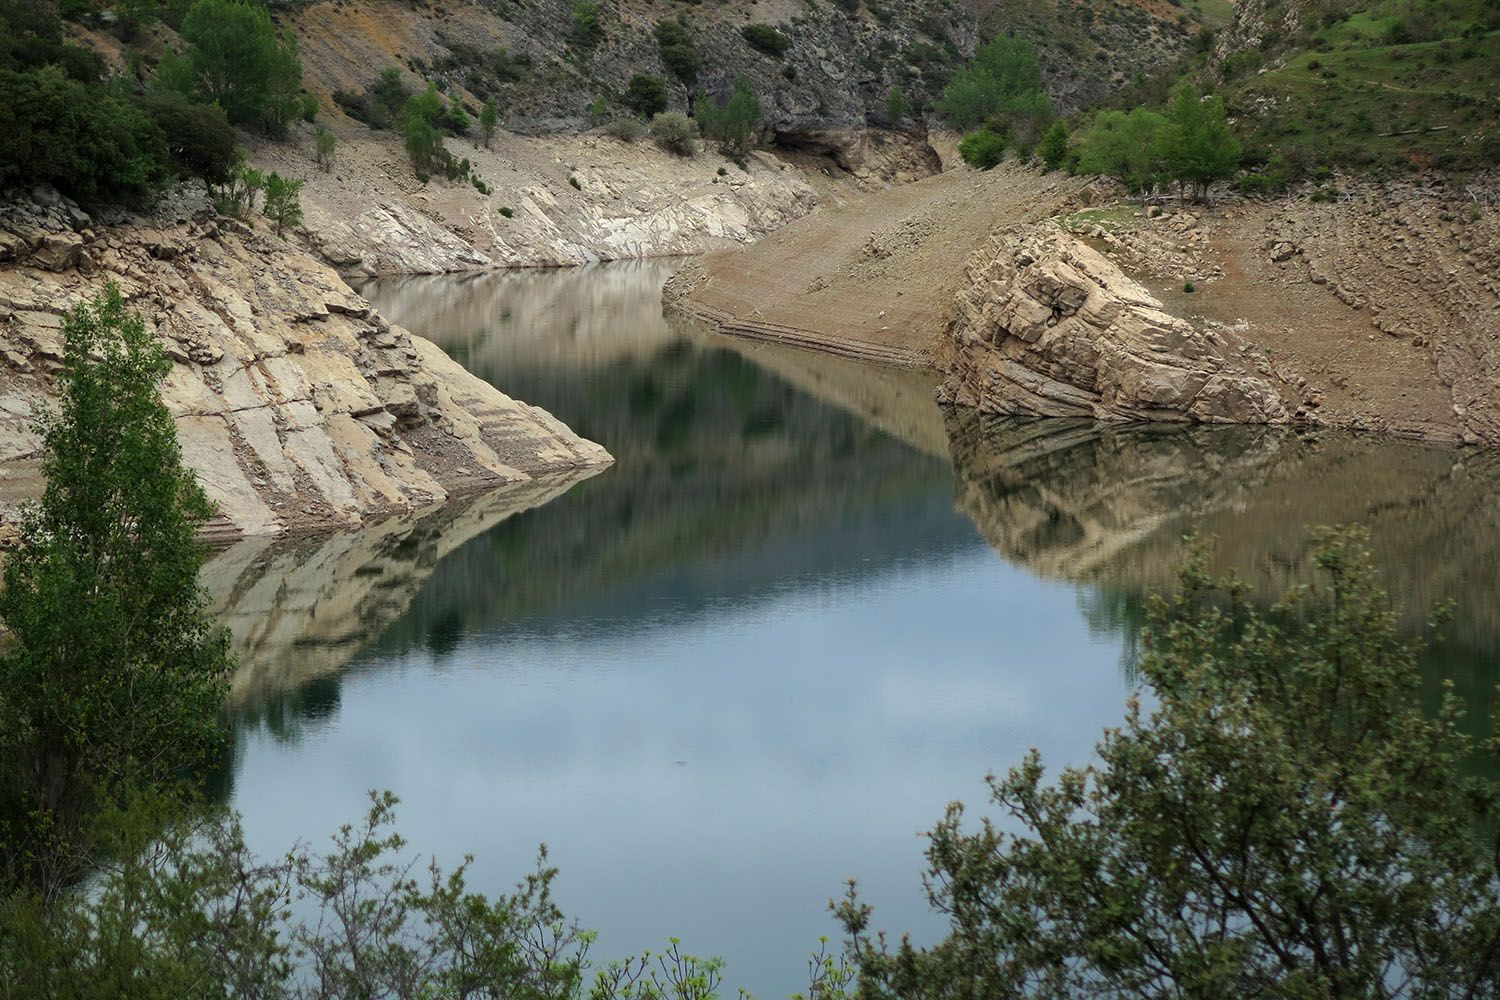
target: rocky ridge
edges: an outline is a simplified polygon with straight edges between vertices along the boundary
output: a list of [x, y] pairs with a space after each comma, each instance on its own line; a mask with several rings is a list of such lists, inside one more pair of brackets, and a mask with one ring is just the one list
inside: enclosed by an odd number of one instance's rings
[[41, 191], [38, 199], [12, 199], [0, 209], [0, 512], [40, 492], [38, 414], [52, 400], [54, 375], [61, 365], [63, 315], [116, 282], [130, 306], [141, 313], [174, 362], [161, 392], [176, 421], [185, 459], [221, 511], [212, 532], [220, 537], [351, 525], [371, 517], [422, 509], [458, 493], [609, 462], [605, 449], [578, 437], [546, 412], [510, 398], [467, 372], [433, 344], [385, 321], [330, 268], [281, 239], [240, 223], [179, 207], [152, 219], [94, 220], [73, 204]]
[[939, 399], [993, 413], [1155, 421], [1278, 423], [1289, 418], [1266, 361], [1232, 334], [1197, 327], [1165, 311], [1162, 304], [1097, 250], [1069, 235], [1053, 221], [1028, 229], [999, 231], [974, 253], [967, 268], [967, 286], [958, 294]]

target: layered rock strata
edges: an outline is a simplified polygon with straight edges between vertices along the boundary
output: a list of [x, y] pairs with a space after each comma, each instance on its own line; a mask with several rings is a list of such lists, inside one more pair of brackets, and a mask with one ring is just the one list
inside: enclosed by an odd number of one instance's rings
[[972, 255], [949, 331], [940, 400], [995, 413], [1157, 421], [1227, 423], [1280, 423], [1289, 419], [1269, 363], [1228, 332], [1201, 329], [1165, 311], [1162, 304], [1103, 255], [1049, 221], [1027, 229], [998, 231]]
[[383, 319], [329, 267], [282, 240], [239, 223], [185, 213], [154, 226], [97, 224], [75, 206], [53, 198], [50, 204], [17, 200], [0, 209], [0, 512], [40, 492], [38, 413], [52, 401], [62, 359], [64, 315], [114, 282], [175, 361], [161, 391], [176, 420], [185, 458], [220, 509], [217, 534], [271, 534], [323, 526], [350, 525], [372, 517], [421, 509], [461, 492], [610, 461], [608, 454], [542, 410], [512, 399], [470, 374], [433, 344]]

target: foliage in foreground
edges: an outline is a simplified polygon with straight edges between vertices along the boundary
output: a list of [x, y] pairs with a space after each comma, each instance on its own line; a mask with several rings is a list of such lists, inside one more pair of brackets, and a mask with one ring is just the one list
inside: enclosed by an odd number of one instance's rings
[[1419, 643], [1402, 641], [1359, 534], [1343, 530], [1325, 536], [1318, 558], [1320, 582], [1294, 591], [1268, 610], [1256, 610], [1240, 583], [1210, 581], [1200, 552], [1182, 572], [1179, 594], [1153, 602], [1138, 669], [1160, 699], [1150, 712], [1133, 698], [1123, 727], [1105, 733], [1095, 766], [1066, 768], [1049, 784], [1036, 752], [989, 786], [1003, 819], [967, 831], [957, 804], [933, 831], [928, 851], [930, 900], [952, 920], [949, 936], [932, 949], [891, 948], [868, 932], [870, 911], [853, 893], [839, 907], [865, 997], [1492, 997], [1500, 993], [1500, 847], [1496, 785], [1465, 769], [1479, 755], [1500, 749], [1466, 735], [1459, 700], [1449, 692], [1435, 716], [1420, 704]]
[[10, 637], [0, 664], [0, 844], [9, 880], [51, 896], [89, 870], [93, 858], [82, 833], [90, 816], [124, 786], [170, 782], [183, 770], [202, 763], [223, 737], [218, 718], [231, 662], [227, 632], [214, 624], [197, 577], [203, 553], [195, 531], [212, 513], [211, 504], [182, 460], [173, 422], [156, 390], [171, 365], [137, 314], [128, 311], [113, 285], [102, 297], [71, 312], [65, 320], [65, 362], [60, 381], [60, 413], [43, 419], [45, 491], [40, 503], [27, 510], [21, 525], [21, 548], [7, 557], [0, 599], [0, 621]]

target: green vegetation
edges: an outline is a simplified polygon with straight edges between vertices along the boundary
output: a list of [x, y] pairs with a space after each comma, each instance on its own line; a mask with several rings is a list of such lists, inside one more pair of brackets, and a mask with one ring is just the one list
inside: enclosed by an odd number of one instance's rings
[[258, 126], [270, 135], [284, 135], [289, 122], [300, 115], [301, 69], [294, 40], [289, 35], [278, 33], [265, 6], [245, 0], [197, 0], [184, 17], [179, 33], [187, 46], [184, 55], [168, 54], [158, 67], [154, 84], [189, 95], [197, 101], [219, 104], [232, 124]]
[[694, 119], [679, 111], [665, 111], [654, 116], [650, 124], [649, 131], [654, 141], [664, 149], [677, 155], [687, 157], [697, 154], [698, 126]]
[[332, 169], [337, 142], [335, 134], [324, 126], [319, 126], [315, 135], [315, 151], [316, 161], [320, 169], [324, 172], [328, 172]]
[[791, 40], [771, 25], [757, 22], [744, 25], [741, 30], [741, 35], [752, 48], [772, 58], [781, 58], [791, 46]]
[[761, 105], [750, 80], [744, 76], [736, 78], [730, 98], [722, 105], [708, 96], [700, 94], [694, 105], [696, 119], [704, 135], [719, 142], [723, 151], [735, 159], [741, 159], [750, 151], [763, 119]]
[[964, 162], [977, 169], [988, 170], [999, 164], [1003, 159], [1006, 147], [1006, 139], [1004, 135], [987, 129], [983, 129], [965, 135], [959, 144], [959, 153]]
[[1037, 751], [990, 784], [993, 805], [1007, 823], [966, 828], [957, 804], [932, 832], [927, 853], [933, 905], [950, 917], [950, 934], [933, 948], [888, 947], [869, 932], [871, 911], [852, 893], [840, 906], [862, 997], [1087, 996], [1478, 997], [1500, 991], [1500, 787], [1471, 766], [1500, 747], [1467, 735], [1460, 701], [1449, 689], [1435, 713], [1424, 711], [1417, 642], [1402, 640], [1359, 533], [1344, 530], [1324, 537], [1318, 555], [1320, 579], [1263, 611], [1250, 604], [1243, 583], [1209, 580], [1201, 553], [1182, 570], [1178, 595], [1151, 604], [1137, 669], [1157, 699], [1149, 711], [1132, 698], [1123, 727], [1105, 732], [1093, 766], [1064, 768], [1048, 783]]
[[638, 73], [632, 76], [627, 86], [623, 99], [625, 104], [643, 119], [648, 119], [667, 109], [667, 93], [665, 81], [659, 76]]
[[1217, 96], [1204, 97], [1189, 83], [1183, 82], [1174, 92], [1169, 114], [1165, 115], [1139, 107], [1129, 112], [1102, 110], [1082, 137], [1077, 165], [1078, 171], [1112, 177], [1136, 193], [1149, 194], [1168, 181], [1176, 183], [1181, 191], [1191, 191], [1196, 199], [1205, 199], [1212, 184], [1231, 178], [1238, 171], [1243, 148], [1231, 133], [1224, 104]]
[[960, 144], [960, 152], [970, 164], [987, 170], [1001, 161], [1007, 143], [1028, 151], [1054, 117], [1051, 102], [1041, 87], [1040, 69], [1033, 47], [1019, 39], [1002, 36], [980, 47], [972, 63], [954, 75], [937, 107], [946, 118], [962, 129], [976, 129]]
[[1055, 170], [1065, 165], [1069, 156], [1068, 130], [1064, 122], [1058, 120], [1050, 126], [1038, 145], [1036, 153], [1048, 171]]
[[601, 17], [599, 4], [593, 0], [576, 0], [571, 11], [571, 43], [581, 50], [591, 49], [603, 40], [605, 32]]
[[7, 887], [49, 900], [87, 874], [100, 859], [94, 819], [142, 787], [169, 788], [183, 771], [204, 763], [223, 740], [218, 717], [231, 661], [226, 631], [213, 624], [197, 576], [203, 553], [194, 533], [213, 511], [192, 473], [183, 467], [172, 418], [158, 397], [157, 386], [172, 366], [159, 344], [113, 286], [102, 297], [69, 313], [64, 323], [65, 357], [59, 384], [59, 411], [42, 418], [46, 488], [40, 503], [25, 511], [19, 549], [6, 558], [0, 617], [9, 638], [0, 666], [0, 848]]
[[265, 179], [264, 194], [263, 215], [274, 224], [276, 236], [281, 236], [285, 227], [296, 227], [302, 223], [302, 211], [300, 203], [300, 190], [304, 184], [303, 180], [284, 178], [273, 170]]
[[655, 26], [655, 35], [663, 62], [674, 75], [684, 84], [690, 86], [697, 82], [697, 75], [701, 67], [701, 58], [686, 24], [680, 20], [662, 20]]
[[399, 67], [391, 66], [382, 71], [378, 77], [362, 94], [351, 94], [338, 89], [333, 94], [333, 99], [347, 114], [375, 129], [390, 128], [396, 121], [411, 95], [402, 78], [402, 72]]
[[234, 136], [223, 109], [156, 85], [144, 96], [135, 93], [120, 80], [105, 83], [103, 59], [89, 49], [64, 41], [60, 21], [43, 6], [22, 0], [5, 0], [0, 3], [0, 135], [0, 187], [48, 184], [86, 203], [145, 202], [165, 184], [177, 178], [198, 177], [212, 183], [223, 180], [233, 162]]
[[615, 138], [625, 142], [634, 142], [646, 135], [647, 127], [640, 119], [632, 117], [624, 117], [611, 122], [605, 126], [606, 133]]
[[888, 92], [886, 108], [886, 116], [891, 125], [898, 125], [905, 120], [910, 112], [910, 105], [900, 85], [893, 85]]

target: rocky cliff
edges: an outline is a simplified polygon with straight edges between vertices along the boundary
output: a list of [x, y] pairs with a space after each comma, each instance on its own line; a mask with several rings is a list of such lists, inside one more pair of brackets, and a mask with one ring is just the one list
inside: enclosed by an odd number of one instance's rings
[[1237, 423], [1283, 423], [1288, 417], [1268, 363], [1233, 333], [1200, 328], [1164, 310], [1163, 305], [1103, 254], [1062, 230], [1054, 221], [1034, 227], [996, 232], [969, 260], [966, 287], [958, 294], [940, 399], [989, 412], [1037, 416], [1082, 416], [1103, 419]]
[[39, 493], [37, 413], [48, 405], [61, 361], [63, 314], [114, 281], [159, 337], [175, 364], [162, 388], [164, 400], [176, 419], [185, 458], [221, 511], [216, 534], [266, 534], [322, 526], [349, 525], [374, 516], [421, 509], [458, 493], [610, 461], [604, 449], [577, 436], [547, 413], [506, 396], [468, 373], [433, 344], [385, 321], [328, 266], [269, 233], [184, 208], [166, 209], [154, 220], [94, 220], [75, 206], [44, 194], [43, 201], [13, 200], [0, 209], [0, 510]]

